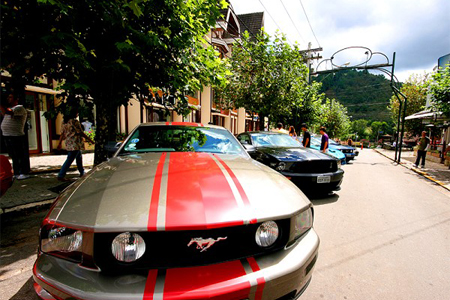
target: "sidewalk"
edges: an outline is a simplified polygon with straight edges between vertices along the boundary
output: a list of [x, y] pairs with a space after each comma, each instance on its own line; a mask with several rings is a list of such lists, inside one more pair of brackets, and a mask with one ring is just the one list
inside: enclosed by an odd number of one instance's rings
[[[450, 191], [450, 170], [447, 166], [427, 160], [426, 159], [425, 168], [417, 168], [413, 166], [417, 156], [414, 156], [414, 151], [402, 151], [401, 156], [401, 165], [432, 181], [437, 184]], [[374, 150], [388, 158], [394, 161], [395, 154], [395, 150], [378, 149], [378, 148]]]
[[[57, 175], [67, 156], [65, 155], [44, 155], [42, 156], [30, 156], [31, 171], [30, 178], [23, 180], [15, 180], [11, 187], [0, 199], [0, 214], [6, 213], [23, 209], [52, 203], [61, 191], [73, 182], [61, 182], [57, 180]], [[85, 153], [83, 156], [83, 163], [86, 173], [92, 169], [94, 153]], [[66, 177], [75, 181], [79, 175], [74, 162]]]

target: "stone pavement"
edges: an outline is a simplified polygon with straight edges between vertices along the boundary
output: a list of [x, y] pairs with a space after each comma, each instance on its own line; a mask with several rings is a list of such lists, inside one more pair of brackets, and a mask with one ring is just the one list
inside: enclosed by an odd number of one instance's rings
[[[57, 180], [57, 175], [66, 158], [66, 155], [42, 155], [40, 156], [30, 156], [31, 174], [30, 179], [20, 180], [15, 180], [10, 188], [0, 199], [0, 214], [19, 210], [41, 205], [51, 204], [62, 190], [73, 182], [61, 182]], [[83, 156], [83, 163], [86, 173], [92, 168], [94, 155], [93, 153], [85, 153]], [[66, 177], [74, 181], [78, 179], [79, 175], [74, 162]]]
[[[450, 191], [450, 169], [443, 164], [437, 163], [427, 160], [426, 159], [425, 168], [417, 168], [413, 166], [414, 162], [415, 164], [416, 156], [414, 156], [414, 151], [402, 151], [401, 156], [401, 165], [432, 181], [446, 189]], [[378, 148], [374, 150], [394, 161], [395, 155], [395, 151]]]

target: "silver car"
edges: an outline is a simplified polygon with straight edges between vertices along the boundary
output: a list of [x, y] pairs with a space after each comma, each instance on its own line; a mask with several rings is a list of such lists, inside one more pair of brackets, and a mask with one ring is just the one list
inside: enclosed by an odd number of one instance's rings
[[139, 125], [129, 136], [112, 159], [94, 168], [88, 175], [74, 183], [57, 198], [41, 227], [39, 253], [33, 271], [36, 292], [43, 299], [227, 299], [297, 299], [305, 289], [310, 281], [318, 253], [319, 239], [313, 228], [313, 209], [311, 203], [296, 186], [279, 173], [251, 159], [237, 140], [224, 128], [194, 123], [152, 123]]

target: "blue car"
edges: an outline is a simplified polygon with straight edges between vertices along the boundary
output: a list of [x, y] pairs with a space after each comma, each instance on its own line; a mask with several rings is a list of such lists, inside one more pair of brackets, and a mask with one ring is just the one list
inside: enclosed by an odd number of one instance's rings
[[334, 141], [330, 139], [329, 142], [329, 148], [341, 151], [346, 157], [346, 161], [349, 162], [349, 161], [354, 159], [356, 155], [354, 147], [345, 145], [341, 145], [341, 144]]
[[[346, 164], [347, 161], [346, 156], [342, 151], [329, 147], [327, 154], [328, 154], [336, 158], [340, 161], [342, 165]], [[310, 148], [321, 151], [320, 150], [321, 140], [314, 137], [312, 137], [311, 140]]]

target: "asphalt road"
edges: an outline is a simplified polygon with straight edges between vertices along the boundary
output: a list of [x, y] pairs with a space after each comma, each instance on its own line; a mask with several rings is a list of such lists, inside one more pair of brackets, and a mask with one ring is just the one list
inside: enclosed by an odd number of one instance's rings
[[342, 189], [336, 196], [327, 199], [313, 200], [315, 207], [315, 227], [321, 239], [319, 256], [310, 286], [301, 299], [377, 299], [438, 300], [450, 299], [450, 193], [415, 173], [401, 166], [394, 166], [390, 160], [368, 149], [360, 152], [360, 156], [350, 165], [344, 166], [345, 173]]
[[[400, 166], [395, 166], [386, 158], [370, 150], [362, 150], [358, 159], [351, 164], [344, 166], [345, 174], [342, 190], [330, 197], [312, 200], [315, 205], [315, 227], [321, 239], [321, 245], [318, 259], [311, 284], [301, 299], [383, 299], [432, 300], [450, 299], [450, 193], [411, 171]], [[31, 270], [36, 256], [39, 224], [46, 214], [45, 209], [22, 214], [2, 216], [0, 260], [0, 299], [29, 300], [36, 299], [32, 286]]]

